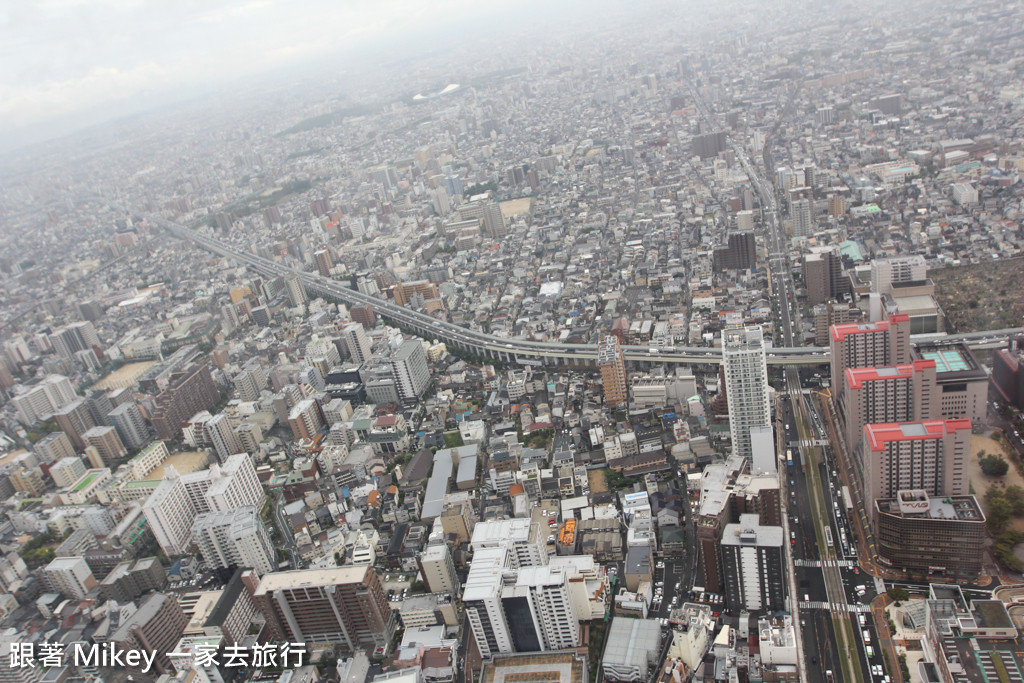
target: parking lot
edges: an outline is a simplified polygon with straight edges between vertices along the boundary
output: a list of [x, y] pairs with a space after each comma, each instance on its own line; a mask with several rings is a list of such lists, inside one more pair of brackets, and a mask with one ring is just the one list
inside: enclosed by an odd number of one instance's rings
[[682, 584], [686, 562], [685, 558], [667, 557], [656, 562], [654, 573], [654, 590], [655, 594], [650, 615], [653, 618], [667, 617], [672, 608], [681, 606], [686, 600], [686, 596], [690, 587]]
[[417, 578], [417, 574], [413, 573], [404, 573], [394, 572], [381, 576], [382, 584], [390, 602], [399, 602], [407, 596], [413, 582]]

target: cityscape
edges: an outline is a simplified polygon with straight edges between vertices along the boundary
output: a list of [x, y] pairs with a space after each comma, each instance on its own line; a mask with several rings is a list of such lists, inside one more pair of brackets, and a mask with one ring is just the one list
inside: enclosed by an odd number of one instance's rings
[[66, 2], [0, 14], [0, 94], [0, 457], [0, 683], [770, 683], [1024, 683], [1024, 5], [1020, 2], [795, 3], [492, 3], [246, 3], [224, 0], [203, 8]]

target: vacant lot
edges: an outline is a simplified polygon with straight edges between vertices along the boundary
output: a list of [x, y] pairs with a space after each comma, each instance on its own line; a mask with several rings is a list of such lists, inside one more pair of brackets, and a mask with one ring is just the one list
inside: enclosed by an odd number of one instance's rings
[[588, 470], [588, 483], [592, 494], [608, 492], [607, 482], [605, 476], [605, 470]]
[[1019, 286], [1020, 276], [1024, 266], [1024, 258], [1015, 258], [974, 265], [931, 269], [927, 274], [936, 284], [936, 298], [946, 317], [946, 327], [948, 332], [966, 332], [1013, 327], [1018, 326], [1024, 314], [1024, 290]]

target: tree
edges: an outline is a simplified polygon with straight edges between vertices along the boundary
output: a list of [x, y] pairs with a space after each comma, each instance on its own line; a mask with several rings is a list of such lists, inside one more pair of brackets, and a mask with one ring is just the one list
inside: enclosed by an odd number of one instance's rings
[[903, 602], [909, 600], [910, 596], [909, 591], [904, 588], [898, 587], [892, 587], [887, 592], [889, 596], [895, 603], [897, 607]]
[[1024, 489], [1016, 485], [1010, 485], [1004, 490], [1001, 497], [1005, 499], [1010, 505], [1013, 511], [1014, 517], [1024, 516]]
[[987, 524], [990, 532], [997, 533], [1003, 530], [1012, 515], [1012, 508], [1009, 502], [1002, 498], [995, 498], [989, 503]]
[[996, 455], [987, 455], [981, 461], [981, 468], [984, 474], [989, 476], [1000, 477], [1005, 475], [1009, 469], [1009, 463], [1001, 457]]

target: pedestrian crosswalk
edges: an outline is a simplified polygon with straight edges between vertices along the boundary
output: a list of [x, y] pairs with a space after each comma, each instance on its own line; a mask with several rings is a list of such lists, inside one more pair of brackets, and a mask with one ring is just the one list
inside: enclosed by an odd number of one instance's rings
[[[820, 568], [823, 564], [823, 560], [803, 559], [796, 559], [793, 561], [795, 566], [800, 567]], [[843, 568], [851, 568], [858, 565], [857, 561], [852, 560], [847, 560], [829, 560], [829, 566], [837, 566]]]
[[798, 603], [800, 610], [817, 609], [821, 609], [836, 612], [846, 611], [851, 613], [870, 612], [870, 605], [831, 603], [824, 601], [801, 601]]
[[803, 439], [789, 442], [788, 447], [799, 447], [803, 448], [825, 446], [829, 445], [829, 441], [825, 439]]

